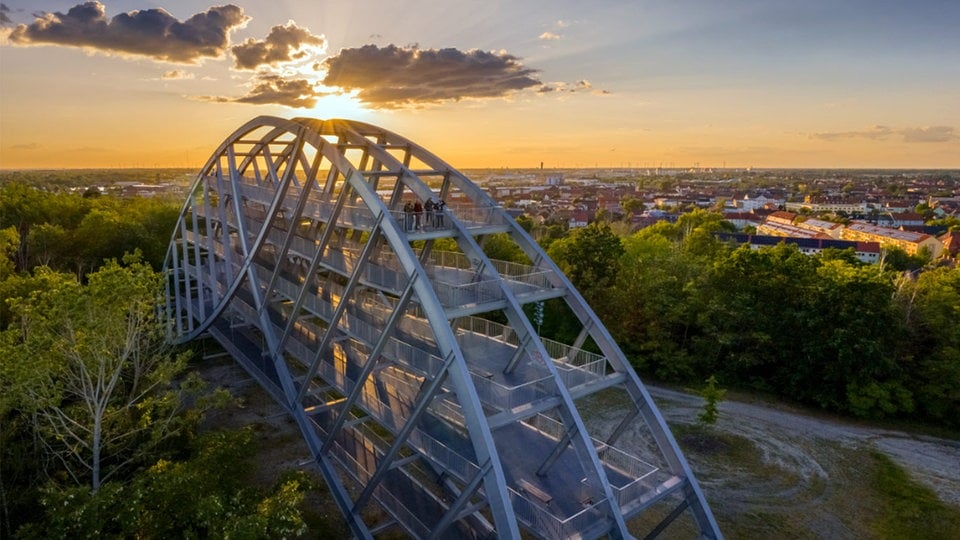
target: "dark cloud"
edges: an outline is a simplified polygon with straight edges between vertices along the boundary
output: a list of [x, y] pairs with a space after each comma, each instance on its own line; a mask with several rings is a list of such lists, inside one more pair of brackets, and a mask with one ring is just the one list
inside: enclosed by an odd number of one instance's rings
[[161, 8], [132, 11], [117, 15], [111, 19], [106, 17], [104, 5], [96, 0], [71, 7], [67, 13], [41, 13], [31, 25], [18, 25], [8, 36], [12, 43], [22, 45], [38, 45], [49, 44], [88, 48], [125, 55], [144, 56], [168, 62], [196, 63], [200, 58], [221, 56], [229, 45], [228, 32], [249, 20], [240, 7], [232, 5], [212, 7], [181, 22]]
[[347, 90], [358, 90], [357, 98], [373, 107], [396, 108], [458, 100], [466, 98], [491, 98], [502, 97], [523, 89], [543, 86], [537, 76], [538, 70], [524, 67], [517, 57], [504, 53], [496, 53], [473, 50], [465, 52], [453, 48], [421, 50], [416, 45], [407, 47], [366, 45], [360, 48], [343, 49], [336, 55], [328, 58], [323, 62], [327, 72], [322, 84]]
[[304, 49], [310, 45], [321, 47], [326, 43], [323, 36], [313, 35], [308, 29], [299, 27], [292, 20], [285, 25], [278, 25], [273, 27], [267, 37], [262, 42], [250, 38], [231, 49], [236, 61], [236, 68], [241, 69], [253, 70], [265, 65], [275, 65], [279, 63], [302, 59], [309, 53]]
[[960, 135], [954, 127], [948, 126], [914, 127], [896, 129], [886, 126], [878, 125], [866, 130], [860, 131], [815, 133], [810, 137], [818, 139], [831, 141], [836, 140], [859, 138], [875, 140], [884, 140], [892, 136], [898, 135], [902, 137], [902, 141], [910, 143], [939, 142], [946, 142], [960, 138]]
[[255, 85], [246, 95], [239, 97], [205, 96], [197, 99], [220, 103], [244, 103], [260, 105], [275, 104], [295, 108], [309, 108], [316, 105], [318, 97], [326, 95], [322, 92], [317, 92], [309, 81], [302, 79], [286, 79], [279, 75], [267, 73], [259, 73], [255, 79]]
[[10, 12], [10, 8], [6, 4], [0, 3], [0, 25], [12, 24], [12, 20], [8, 14]]

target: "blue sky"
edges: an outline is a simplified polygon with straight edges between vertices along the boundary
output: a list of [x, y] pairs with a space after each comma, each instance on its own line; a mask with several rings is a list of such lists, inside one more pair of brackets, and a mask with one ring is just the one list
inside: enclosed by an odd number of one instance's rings
[[0, 167], [131, 166], [193, 166], [203, 162], [221, 139], [255, 115], [346, 117], [376, 123], [409, 136], [457, 167], [614, 166], [895, 167], [960, 168], [960, 2], [810, 1], [467, 1], [254, 1], [225, 4], [181, 0], [77, 2], [38, 0], [3, 0], [0, 58]]

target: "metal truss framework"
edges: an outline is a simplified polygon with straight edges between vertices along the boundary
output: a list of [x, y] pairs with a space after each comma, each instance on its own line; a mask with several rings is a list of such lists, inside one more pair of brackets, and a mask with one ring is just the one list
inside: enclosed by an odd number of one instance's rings
[[[721, 536], [704, 496], [656, 406], [617, 345], [578, 292], [534, 240], [478, 186], [419, 145], [379, 127], [353, 121], [257, 117], [238, 129], [220, 145], [198, 175], [181, 213], [166, 258], [167, 285], [165, 311], [172, 342], [186, 342], [205, 334], [213, 337], [295, 418], [311, 453], [355, 537], [367, 538], [396, 529], [417, 538], [519, 538], [522, 532], [540, 538], [630, 537], [638, 532], [654, 536], [669, 525], [709, 539]], [[526, 313], [541, 309], [544, 301], [568, 310], [580, 324], [579, 336], [570, 344], [542, 338]], [[490, 235], [509, 238], [531, 261], [525, 265], [491, 259], [483, 248]], [[431, 200], [450, 203], [443, 212], [405, 212], [406, 203]], [[576, 405], [602, 411], [605, 422], [584, 422]]]

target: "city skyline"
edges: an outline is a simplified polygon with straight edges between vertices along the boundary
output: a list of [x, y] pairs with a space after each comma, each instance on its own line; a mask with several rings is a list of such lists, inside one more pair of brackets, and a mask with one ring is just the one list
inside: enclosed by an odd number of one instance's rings
[[225, 5], [193, 0], [133, 0], [96, 2], [3, 0], [0, 9], [0, 168], [145, 167], [200, 167], [228, 134], [248, 119], [261, 115], [349, 118], [379, 125], [415, 140], [457, 168], [536, 168], [656, 166], [840, 168], [960, 168], [960, 32], [960, 4], [946, 1], [896, 2], [765, 2], [499, 1], [477, 2], [235, 2]]

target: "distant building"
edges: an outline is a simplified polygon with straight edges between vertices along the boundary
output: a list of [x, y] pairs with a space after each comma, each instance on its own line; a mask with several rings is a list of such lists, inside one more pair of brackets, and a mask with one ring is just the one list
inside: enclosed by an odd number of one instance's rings
[[878, 215], [876, 225], [883, 227], [897, 228], [906, 227], [916, 227], [923, 226], [925, 222], [922, 215], [910, 212], [904, 212], [900, 213], [890, 213]]
[[756, 227], [760, 225], [762, 221], [762, 217], [750, 212], [723, 212], [723, 219], [733, 224], [739, 231], [749, 226]]
[[886, 213], [904, 213], [916, 207], [916, 203], [904, 200], [887, 200], [876, 206], [878, 211]]
[[753, 250], [763, 247], [775, 246], [780, 243], [796, 245], [801, 253], [809, 255], [819, 254], [829, 248], [843, 250], [853, 248], [857, 259], [868, 264], [873, 264], [879, 261], [881, 249], [878, 242], [862, 242], [838, 240], [827, 238], [803, 238], [761, 235], [752, 235], [737, 233], [716, 233], [717, 237], [723, 241], [734, 242], [741, 244], [749, 244]]
[[914, 255], [924, 248], [928, 250], [932, 258], [936, 258], [940, 256], [943, 250], [943, 245], [936, 237], [926, 234], [881, 227], [861, 222], [852, 222], [841, 233], [841, 238], [845, 240], [877, 242], [883, 247], [894, 246], [901, 248], [910, 255]]
[[571, 229], [582, 227], [586, 227], [594, 215], [593, 212], [586, 210], [574, 210], [571, 215], [568, 221], [568, 227]]
[[772, 222], [787, 225], [792, 225], [796, 218], [797, 214], [785, 211], [775, 211], [767, 216], [766, 219], [767, 223]]
[[748, 195], [747, 195], [737, 202], [737, 207], [747, 212], [749, 212], [759, 208], [777, 208], [784, 203], [781, 199], [769, 198], [763, 195], [752, 198]]
[[818, 231], [803, 228], [790, 224], [783, 223], [776, 220], [771, 220], [769, 219], [757, 227], [757, 233], [760, 235], [767, 235], [775, 237], [802, 238], [814, 238], [831, 239], [829, 235]]
[[183, 189], [172, 183], [152, 184], [147, 184], [131, 182], [119, 182], [115, 184], [121, 187], [121, 196], [126, 197], [142, 197], [147, 198], [167, 194], [177, 194], [182, 193]]
[[840, 239], [841, 232], [845, 226], [841, 224], [818, 219], [808, 219], [794, 224], [800, 228], [822, 233], [834, 239]]
[[785, 208], [789, 211], [797, 212], [806, 209], [814, 213], [825, 212], [844, 212], [848, 214], [864, 214], [869, 212], [868, 202], [862, 200], [858, 201], [841, 199], [808, 199], [803, 202], [788, 202], [784, 204]]
[[960, 231], [949, 232], [949, 231], [939, 236], [938, 239], [941, 243], [943, 247], [943, 255], [956, 259], [960, 256]]

